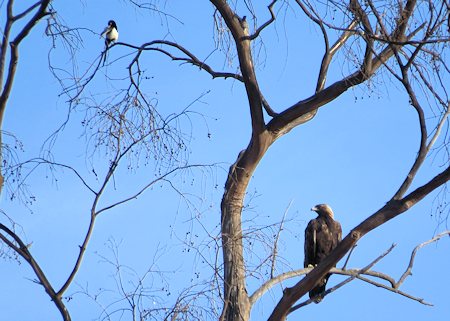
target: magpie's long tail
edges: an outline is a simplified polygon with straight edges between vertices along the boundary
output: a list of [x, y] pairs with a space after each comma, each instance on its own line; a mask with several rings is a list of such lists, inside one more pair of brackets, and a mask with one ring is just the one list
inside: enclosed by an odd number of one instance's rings
[[104, 66], [106, 62], [108, 51], [109, 44], [106, 38], [105, 43], [105, 48], [103, 52], [103, 61], [102, 66]]

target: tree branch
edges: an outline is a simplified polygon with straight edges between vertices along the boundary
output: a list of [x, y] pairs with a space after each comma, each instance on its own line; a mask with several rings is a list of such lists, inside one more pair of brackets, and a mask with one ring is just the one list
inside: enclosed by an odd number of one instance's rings
[[325, 48], [325, 52], [321, 64], [318, 78], [316, 86], [316, 93], [322, 90], [325, 86], [325, 84], [329, 66], [333, 57], [337, 52], [346, 42], [349, 38], [354, 32], [353, 30], [357, 23], [356, 19], [353, 20], [345, 30], [343, 30], [341, 35], [330, 49], [328, 35], [326, 31], [324, 22], [312, 8], [308, 9], [302, 1], [296, 0], [296, 2], [309, 19], [318, 25], [322, 33], [324, 40]]
[[[371, 268], [392, 251], [396, 244], [392, 244], [391, 247], [379, 256], [365, 267], [353, 273], [351, 272], [347, 275], [351, 275], [351, 277], [343, 281], [332, 288], [328, 289], [323, 296], [325, 296], [333, 292], [339, 288], [354, 280], [356, 278], [363, 273], [368, 273]], [[290, 308], [287, 314], [291, 313], [296, 310], [315, 301], [313, 299], [309, 299], [304, 302], [294, 306]], [[349, 270], [340, 270], [340, 273], [348, 274]], [[333, 268], [329, 271], [335, 271], [340, 269]], [[287, 287], [284, 292], [290, 290]], [[312, 271], [316, 268], [311, 268]]]
[[202, 167], [206, 167], [206, 165], [185, 165], [187, 166], [183, 166], [175, 168], [169, 171], [155, 179], [150, 182], [131, 195], [119, 201], [113, 203], [104, 207], [97, 211], [96, 211], [95, 215], [97, 216], [103, 212], [128, 202], [134, 199], [136, 199], [148, 189], [155, 184], [166, 179], [168, 176], [178, 171], [183, 170], [194, 168]]
[[[355, 279], [358, 279], [362, 281], [406, 297], [422, 304], [431, 306], [433, 305], [422, 299], [400, 290], [399, 288], [410, 274], [414, 264], [414, 259], [417, 251], [423, 247], [436, 241], [445, 236], [450, 236], [450, 231], [446, 231], [415, 247], [412, 253], [410, 261], [406, 270], [399, 279], [399, 281], [395, 281], [395, 279], [387, 274], [371, 270], [379, 261], [392, 252], [395, 246], [395, 243], [388, 249], [365, 267], [360, 269], [332, 268], [328, 273], [350, 276], [350, 277], [325, 291], [324, 296], [330, 294]], [[257, 289], [250, 297], [250, 302], [252, 305], [268, 291], [276, 285], [281, 283], [289, 279], [310, 273], [315, 268], [305, 268], [284, 273], [270, 279]], [[315, 301], [313, 299], [309, 299], [292, 307], [289, 311], [290, 313]], [[387, 285], [366, 277], [366, 276], [388, 282], [390, 284]], [[285, 291], [289, 291], [288, 287]]]
[[409, 294], [403, 291], [398, 290], [397, 288], [393, 288], [380, 283], [361, 276], [358, 276], [357, 278], [368, 283], [373, 285], [384, 289], [403, 296], [410, 299], [418, 302], [425, 305], [429, 306], [433, 306], [434, 305], [428, 302], [427, 302], [422, 298], [416, 297]]
[[[250, 297], [250, 302], [253, 304], [268, 291], [276, 285], [288, 279], [296, 277], [310, 273], [314, 268], [310, 267], [284, 273], [272, 278], [266, 282], [253, 293]], [[354, 279], [359, 275], [364, 274], [379, 277], [381, 277], [382, 273], [369, 271], [373, 266], [392, 251], [395, 245], [392, 245], [390, 248], [378, 257], [367, 266], [361, 269], [345, 269], [333, 268], [328, 272], [343, 275], [348, 275], [353, 277], [343, 282], [337, 288], [342, 286]], [[289, 288], [285, 289], [288, 291]]]
[[[0, 147], [2, 147], [3, 143], [1, 131], [7, 102], [11, 92], [16, 72], [19, 59], [19, 52], [18, 48], [21, 42], [30, 32], [40, 19], [46, 15], [47, 6], [48, 7], [51, 0], [43, 0], [32, 5], [21, 14], [15, 17], [13, 14], [13, 0], [9, 0], [7, 4], [7, 8], [5, 28], [2, 37], [0, 59]], [[13, 23], [18, 19], [29, 13], [37, 7], [39, 7], [37, 11], [17, 34], [13, 41], [9, 42]], [[2, 173], [3, 168], [0, 165], [0, 194], [1, 194], [4, 181]], [[7, 56], [9, 55], [9, 66], [5, 76], [5, 69]], [[3, 156], [0, 150], [0, 164], [3, 163]], [[10, 47], [10, 51], [8, 52], [7, 47], [8, 43]], [[3, 85], [4, 78], [5, 80]]]
[[271, 279], [274, 277], [275, 267], [278, 254], [278, 244], [281, 233], [283, 230], [283, 228], [287, 213], [289, 210], [292, 204], [292, 200], [291, 200], [283, 215], [283, 217], [279, 225], [279, 227], [275, 238], [274, 243], [273, 249], [271, 257], [272, 257], [271, 262], [271, 269], [270, 276], [271, 274]]
[[2, 234], [0, 232], [0, 239], [8, 245], [12, 249], [18, 254], [29, 264], [39, 281], [39, 284], [42, 285], [46, 292], [50, 297], [60, 312], [62, 316], [64, 321], [70, 321], [71, 319], [70, 315], [63, 302], [62, 297], [57, 294], [50, 283], [45, 274], [30, 252], [26, 244], [21, 240], [19, 236], [7, 227], [4, 224], [0, 223], [0, 229], [6, 232], [14, 241], [17, 245], [15, 244]]
[[349, 9], [354, 15], [356, 20], [362, 23], [364, 31], [363, 36], [362, 36], [366, 43], [366, 45], [363, 63], [361, 68], [364, 73], [368, 75], [372, 74], [371, 70], [372, 68], [371, 64], [372, 60], [373, 49], [374, 39], [370, 36], [374, 34], [368, 16], [362, 8], [358, 0], [350, 0]]
[[[182, 61], [194, 65], [207, 72], [214, 78], [233, 78], [242, 82], [243, 80], [242, 76], [238, 74], [234, 73], [226, 72], [218, 72], [216, 71], [204, 61], [201, 60], [188, 50], [179, 44], [174, 42], [163, 40], [155, 40], [144, 44], [140, 46], [136, 46], [119, 42], [115, 45], [123, 45], [127, 47], [133, 48], [138, 50], [138, 55], [142, 51], [148, 50], [157, 51], [162, 53], [167, 56], [174, 61]], [[164, 45], [175, 48], [182, 52], [187, 57], [179, 57], [175, 56], [169, 52], [160, 48], [150, 47], [155, 45]]]
[[346, 270], [347, 265], [353, 252], [357, 245], [356, 243], [350, 250], [344, 263], [342, 269], [345, 270]]
[[249, 36], [249, 39], [252, 40], [256, 39], [263, 30], [275, 21], [276, 17], [273, 10], [273, 7], [278, 0], [274, 0], [268, 5], [268, 9], [270, 13], [271, 17], [269, 20], [264, 23], [259, 27], [256, 30], [253, 34]]
[[26, 9], [21, 13], [16, 15], [13, 17], [13, 21], [16, 21], [21, 19], [27, 15], [41, 4], [42, 1], [38, 1], [33, 5]]
[[[312, 119], [315, 115], [314, 111], [334, 100], [353, 86], [359, 85], [374, 75], [376, 71], [388, 61], [395, 53], [391, 45], [387, 45], [378, 55], [377, 53], [370, 63], [371, 68], [369, 74], [367, 74], [363, 64], [358, 70], [346, 77], [334, 83], [326, 88], [304, 100], [300, 101], [286, 109], [268, 123], [267, 129], [277, 137], [281, 136], [287, 133], [295, 127]], [[421, 26], [406, 37], [406, 40], [412, 38], [421, 27]]]
[[[82, 262], [93, 232], [97, 215], [96, 216], [98, 203], [104, 192], [110, 180], [114, 174], [118, 166], [120, 161], [129, 149], [126, 149], [126, 151], [121, 153], [120, 148], [117, 148], [116, 154], [111, 164], [99, 189], [96, 193], [91, 207], [89, 225], [85, 236], [81, 246], [79, 246], [79, 253], [73, 268], [62, 287], [60, 289], [57, 294], [58, 296], [62, 296], [64, 292], [68, 289], [75, 277], [80, 267]], [[117, 142], [117, 146], [121, 146], [120, 139], [120, 135], [116, 136]]]
[[437, 235], [431, 239], [416, 246], [412, 252], [410, 260], [405, 272], [402, 275], [399, 280], [395, 285], [396, 289], [400, 287], [408, 276], [413, 274], [411, 273], [414, 263], [415, 257], [418, 251], [419, 250], [424, 247], [439, 240], [445, 236], [450, 236], [450, 231], [446, 231]]
[[319, 279], [324, 277], [331, 269], [358, 241], [364, 235], [395, 217], [403, 213], [416, 204], [434, 190], [447, 182], [450, 178], [450, 167], [449, 167], [424, 185], [415, 190], [401, 200], [392, 200], [379, 210], [360, 224], [349, 233], [330, 254], [327, 258], [318, 265], [304, 278], [291, 288], [285, 290], [282, 297], [270, 316], [269, 321], [281, 321], [285, 320], [290, 308], [304, 295], [313, 288]]
[[233, 36], [238, 54], [239, 64], [247, 94], [250, 111], [252, 127], [252, 136], [256, 138], [258, 136], [265, 130], [265, 125], [262, 108], [263, 108], [261, 98], [263, 96], [260, 91], [254, 69], [253, 60], [251, 52], [251, 42], [249, 38], [248, 31], [243, 20], [232, 10], [227, 1], [223, 0], [210, 0], [212, 3], [220, 13], [230, 31]]
[[[324, 89], [326, 82], [327, 75], [330, 64], [334, 56], [338, 51], [347, 41], [353, 33], [353, 29], [357, 24], [356, 20], [353, 20], [341, 35], [337, 41], [330, 48], [326, 45], [325, 53], [321, 63], [321, 65], [316, 87], [316, 93]], [[325, 38], [325, 33], [324, 36]]]

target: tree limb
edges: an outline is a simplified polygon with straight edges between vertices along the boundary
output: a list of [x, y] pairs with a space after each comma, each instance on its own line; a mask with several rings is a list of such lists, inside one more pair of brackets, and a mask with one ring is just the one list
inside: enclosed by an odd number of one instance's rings
[[255, 137], [259, 136], [265, 129], [265, 125], [262, 108], [261, 94], [255, 73], [251, 51], [251, 42], [248, 36], [248, 31], [242, 23], [242, 19], [233, 11], [227, 1], [223, 0], [210, 0], [212, 3], [220, 13], [230, 31], [233, 36], [238, 54], [239, 64], [247, 94], [250, 110], [252, 129], [252, 136]]
[[[352, 276], [351, 277], [343, 281], [332, 288], [325, 291], [324, 296], [328, 295], [328, 294], [333, 292], [339, 288], [352, 281], [356, 278], [361, 274], [364, 273], [368, 273], [369, 270], [383, 258], [391, 252], [395, 246], [395, 244], [393, 244], [390, 248], [383, 253], [365, 267], [364, 268], [353, 273], [351, 272], [348, 274]], [[304, 302], [294, 306], [293, 307], [289, 309], [288, 314], [304, 306], [313, 302], [315, 301], [313, 299], [309, 299]], [[341, 272], [346, 274], [349, 270], [341, 270]], [[331, 268], [330, 272], [335, 270], [335, 268]], [[288, 292], [288, 288], [284, 290]], [[315, 268], [311, 268], [312, 271]]]
[[276, 17], [273, 10], [273, 7], [278, 0], [274, 0], [268, 5], [268, 9], [270, 13], [271, 17], [269, 20], [264, 23], [259, 27], [256, 30], [253, 34], [249, 36], [249, 39], [252, 40], [256, 39], [263, 30], [275, 21]]
[[274, 277], [275, 267], [278, 254], [278, 244], [281, 233], [283, 230], [283, 228], [287, 213], [289, 210], [292, 204], [292, 200], [291, 200], [283, 215], [283, 217], [279, 225], [279, 227], [275, 238], [271, 258], [272, 256], [271, 263], [271, 269], [270, 276], [271, 274], [271, 279]]
[[14, 241], [17, 245], [15, 244], [4, 235], [0, 233], [0, 239], [4, 242], [19, 255], [29, 264], [39, 281], [39, 284], [42, 285], [46, 292], [52, 300], [60, 312], [62, 317], [64, 321], [70, 321], [71, 319], [70, 315], [67, 309], [64, 304], [61, 296], [57, 294], [38, 263], [36, 261], [25, 243], [21, 240], [19, 236], [7, 227], [4, 224], [0, 223], [0, 229], [6, 232]]
[[383, 207], [352, 230], [339, 244], [330, 254], [327, 258], [318, 265], [304, 278], [291, 288], [285, 290], [282, 297], [270, 316], [268, 320], [271, 321], [279, 320], [281, 321], [285, 320], [290, 308], [304, 295], [312, 289], [318, 280], [324, 277], [331, 269], [358, 241], [364, 235], [395, 217], [403, 213], [416, 204], [434, 190], [447, 182], [450, 178], [450, 167], [449, 167], [436, 176], [426, 184], [418, 188], [400, 200], [393, 200], [389, 202]]
[[[272, 278], [266, 282], [253, 293], [250, 297], [250, 302], [253, 304], [266, 292], [272, 288], [276, 285], [288, 279], [308, 274], [315, 268], [309, 267], [284, 273]], [[381, 273], [369, 271], [373, 266], [392, 251], [395, 245], [392, 245], [389, 249], [382, 254], [364, 268], [360, 269], [351, 269], [349, 270], [345, 269], [333, 268], [328, 272], [332, 273], [352, 276], [351, 280], [347, 280], [343, 282], [344, 283], [338, 287], [340, 287], [349, 282], [361, 274], [365, 274], [380, 277]], [[286, 288], [287, 291], [290, 288]]]
[[[13, 8], [14, 0], [9, 0], [7, 4], [5, 29], [2, 36], [0, 59], [0, 147], [3, 146], [2, 136], [1, 131], [7, 102], [11, 93], [12, 88], [16, 73], [17, 67], [19, 60], [19, 46], [21, 42], [31, 31], [41, 18], [48, 14], [46, 11], [50, 3], [50, 0], [43, 0], [34, 4], [17, 16], [13, 16]], [[29, 20], [22, 29], [20, 29], [13, 41], [10, 41], [11, 32], [14, 22], [28, 14], [37, 8], [36, 12]], [[1, 194], [4, 181], [2, 173], [3, 168], [0, 165], [0, 194]], [[5, 78], [5, 72], [6, 60], [9, 55], [9, 63]], [[0, 163], [3, 163], [3, 156], [0, 150]], [[8, 43], [10, 48], [9, 53], [7, 47]]]
[[396, 289], [401, 286], [407, 277], [413, 273], [411, 273], [414, 263], [415, 257], [418, 251], [419, 250], [424, 247], [439, 240], [443, 237], [446, 236], [450, 236], [450, 231], [446, 231], [437, 235], [431, 239], [416, 246], [412, 252], [410, 260], [406, 270], [402, 275], [399, 280], [395, 285]]
[[321, 64], [318, 78], [316, 86], [316, 93], [322, 90], [325, 86], [325, 84], [329, 66], [333, 57], [337, 52], [346, 42], [349, 38], [354, 32], [353, 30], [357, 23], [356, 19], [353, 20], [346, 29], [342, 31], [342, 33], [338, 39], [330, 48], [328, 35], [326, 31], [324, 22], [312, 8], [309, 10], [302, 1], [296, 0], [296, 2], [309, 19], [318, 25], [322, 33], [324, 40], [325, 48], [325, 52]]
[[[365, 267], [358, 269], [332, 268], [328, 273], [351, 276], [324, 292], [324, 297], [357, 278], [362, 281], [395, 293], [401, 295], [425, 305], [433, 306], [431, 304], [422, 299], [400, 290], [399, 288], [410, 274], [414, 264], [414, 259], [416, 254], [419, 249], [440, 239], [445, 236], [450, 236], [450, 231], [446, 231], [415, 247], [412, 253], [409, 264], [406, 270], [399, 279], [399, 281], [395, 281], [395, 279], [387, 274], [371, 270], [378, 262], [390, 253], [395, 248], [395, 243], [388, 249]], [[252, 305], [268, 291], [276, 285], [281, 283], [289, 279], [310, 273], [314, 268], [305, 268], [284, 273], [270, 279], [257, 289], [250, 297], [250, 302]], [[290, 313], [304, 306], [314, 302], [314, 299], [309, 299], [292, 307], [289, 311]], [[373, 280], [378, 279], [389, 283], [389, 285]], [[372, 278], [367, 278], [367, 276]]]

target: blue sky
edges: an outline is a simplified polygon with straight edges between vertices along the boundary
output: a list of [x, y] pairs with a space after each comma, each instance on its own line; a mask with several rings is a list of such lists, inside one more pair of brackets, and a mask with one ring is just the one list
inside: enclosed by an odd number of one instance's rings
[[[66, 293], [73, 298], [67, 304], [73, 320], [94, 320], [102, 316], [100, 306], [80, 292], [103, 293], [98, 300], [106, 306], [116, 298], [115, 268], [104, 260], [115, 258], [108, 246], [117, 244], [121, 264], [126, 266], [123, 276], [128, 287], [136, 280], [132, 270], [141, 276], [150, 266], [163, 272], [165, 283], [152, 273], [145, 282], [152, 289], [170, 288], [170, 295], [163, 291], [163, 300], [171, 301], [181, 289], [191, 286], [191, 280], [210, 279], [209, 270], [192, 248], [203, 249], [203, 254], [213, 260], [215, 252], [206, 250], [212, 236], [218, 236], [220, 217], [220, 201], [228, 168], [248, 142], [250, 131], [249, 115], [243, 85], [233, 80], [215, 79], [194, 67], [173, 62], [154, 51], [143, 55], [141, 65], [149, 79], [144, 83], [146, 94], [158, 99], [158, 111], [165, 116], [188, 108], [195, 113], [179, 123], [188, 138], [187, 158], [191, 164], [220, 164], [212, 169], [198, 169], [172, 178], [178, 189], [190, 195], [188, 204], [167, 184], [158, 184], [134, 201], [100, 215], [84, 262], [76, 281]], [[271, 146], [253, 176], [243, 217], [245, 231], [280, 222], [288, 206], [286, 227], [281, 236], [279, 272], [303, 267], [303, 230], [314, 215], [308, 210], [317, 203], [327, 203], [332, 206], [345, 234], [388, 201], [403, 180], [416, 155], [419, 141], [417, 118], [407, 99], [387, 77], [379, 77], [368, 87], [349, 90], [341, 97], [320, 110], [314, 120], [294, 130]], [[27, 179], [36, 202], [28, 207], [3, 195], [2, 207], [23, 229], [24, 240], [32, 242], [31, 250], [57, 289], [64, 282], [73, 264], [86, 229], [92, 196], [69, 171], [58, 169], [54, 174], [42, 166]], [[449, 270], [448, 239], [422, 249], [418, 254], [412, 275], [404, 284], [403, 290], [434, 304], [429, 307], [356, 280], [328, 297], [320, 305], [310, 305], [289, 316], [289, 320], [360, 320], [363, 314], [365, 320], [447, 320], [450, 311], [446, 291], [450, 284], [445, 272]], [[119, 26], [120, 41], [137, 45], [155, 39], [166, 39], [179, 42], [203, 59], [214, 50], [212, 8], [208, 1], [197, 2], [173, 1], [162, 8], [180, 21], [170, 18], [166, 21], [157, 14], [139, 11], [122, 1], [111, 1], [111, 7], [105, 10], [106, 1], [86, 2], [56, 2], [55, 7], [68, 25], [92, 30], [100, 33], [109, 19], [114, 18]], [[22, 161], [39, 155], [43, 141], [56, 130], [67, 115], [66, 97], [48, 69], [48, 52], [52, 45], [44, 33], [45, 22], [41, 22], [23, 45], [17, 78], [4, 122], [4, 130], [14, 133], [24, 146], [18, 154]], [[320, 34], [311, 26], [305, 26], [301, 15], [288, 12], [274, 27], [262, 33], [265, 46], [260, 55], [258, 71], [261, 89], [273, 107], [280, 110], [313, 93], [321, 52]], [[432, 214], [435, 192], [405, 214], [365, 236], [359, 243], [349, 263], [350, 268], [363, 267], [396, 242], [395, 250], [373, 269], [397, 278], [404, 272], [413, 248], [445, 229]], [[0, 261], [0, 282], [3, 292], [0, 307], [3, 320], [60, 320], [59, 313], [41, 287], [32, 282], [34, 276], [27, 264], [5, 259]], [[105, 153], [100, 151], [86, 158], [87, 141], [80, 125], [84, 115], [71, 113], [70, 121], [52, 149], [55, 160], [75, 167], [95, 186], [90, 165], [105, 170]], [[126, 77], [130, 49], [116, 45], [109, 54], [109, 61], [123, 57], [101, 70], [86, 91], [100, 98], [124, 83], [107, 79]], [[135, 190], [154, 176], [154, 165], [141, 163], [132, 170], [121, 169], [103, 201], [105, 205]], [[104, 42], [94, 33], [81, 29], [82, 44], [75, 54], [79, 68], [83, 70], [99, 56]], [[282, 293], [278, 286], [254, 307], [252, 320], [266, 319]], [[422, 185], [439, 170], [438, 162], [430, 159], [423, 167], [414, 186]], [[229, 66], [219, 52], [214, 52], [207, 61], [218, 70], [234, 71], [235, 65]], [[59, 65], [70, 68], [71, 61], [59, 44], [52, 56]], [[332, 69], [329, 82], [339, 79], [348, 69], [340, 65]], [[263, 281], [260, 277], [249, 278], [249, 291], [253, 291]], [[250, 260], [264, 255], [256, 244]], [[333, 276], [329, 284], [334, 284], [344, 277]]]

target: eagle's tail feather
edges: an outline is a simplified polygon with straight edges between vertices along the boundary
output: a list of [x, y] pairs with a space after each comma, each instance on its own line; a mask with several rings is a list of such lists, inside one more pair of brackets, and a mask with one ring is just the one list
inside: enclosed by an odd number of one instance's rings
[[314, 300], [315, 303], [319, 303], [323, 299], [324, 293], [326, 289], [326, 284], [331, 274], [327, 274], [322, 281], [317, 284], [309, 293], [309, 297]]

